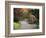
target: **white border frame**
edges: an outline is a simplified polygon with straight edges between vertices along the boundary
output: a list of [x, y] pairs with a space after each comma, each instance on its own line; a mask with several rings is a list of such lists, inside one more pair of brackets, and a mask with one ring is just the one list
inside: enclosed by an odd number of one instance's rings
[[[11, 5], [11, 10], [10, 8], [11, 12], [10, 23], [10, 28], [11, 26], [10, 31], [10, 33], [31, 33], [42, 32], [42, 6], [31, 6], [27, 5], [29, 6], [25, 5], [26, 6], [22, 5]], [[41, 28], [37, 29], [31, 29], [19, 30], [13, 30], [13, 8], [30, 8], [35, 9], [39, 9], [39, 19], [40, 17], [39, 21], [40, 25], [38, 26]]]

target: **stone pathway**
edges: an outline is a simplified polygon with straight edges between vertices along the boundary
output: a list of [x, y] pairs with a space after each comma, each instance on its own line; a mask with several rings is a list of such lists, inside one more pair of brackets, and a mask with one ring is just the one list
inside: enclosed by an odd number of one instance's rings
[[31, 29], [36, 28], [37, 25], [35, 24], [28, 24], [28, 22], [24, 20], [25, 21], [20, 21], [21, 25], [21, 28], [19, 29]]

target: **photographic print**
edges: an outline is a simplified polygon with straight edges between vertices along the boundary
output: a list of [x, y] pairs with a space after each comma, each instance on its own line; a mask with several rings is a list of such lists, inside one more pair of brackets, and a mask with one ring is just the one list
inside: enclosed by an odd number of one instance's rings
[[14, 30], [23, 29], [39, 29], [39, 9], [35, 9], [27, 8], [13, 8], [14, 13], [13, 11], [14, 16], [13, 20], [14, 18], [14, 26], [13, 24]]
[[24, 36], [29, 36], [40, 35], [44, 35], [45, 33], [45, 4], [43, 3], [35, 3], [31, 2], [33, 3], [29, 2], [31, 3], [27, 2], [19, 2], [15, 1], [17, 2], [13, 1], [6, 1], [5, 4], [5, 13], [6, 11], [5, 16], [6, 14], [5, 19], [6, 19], [5, 26], [5, 36], [7, 37], [11, 37]]

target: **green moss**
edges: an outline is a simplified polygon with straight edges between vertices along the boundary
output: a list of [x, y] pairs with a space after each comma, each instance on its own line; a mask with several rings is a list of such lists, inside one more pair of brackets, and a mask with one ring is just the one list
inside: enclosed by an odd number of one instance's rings
[[14, 22], [14, 29], [20, 29], [21, 25], [20, 23], [16, 22]]

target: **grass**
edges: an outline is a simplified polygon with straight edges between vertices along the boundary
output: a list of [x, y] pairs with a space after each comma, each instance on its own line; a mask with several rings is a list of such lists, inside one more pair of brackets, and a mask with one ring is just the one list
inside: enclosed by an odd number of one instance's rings
[[14, 22], [14, 29], [20, 29], [21, 25], [19, 22]]

